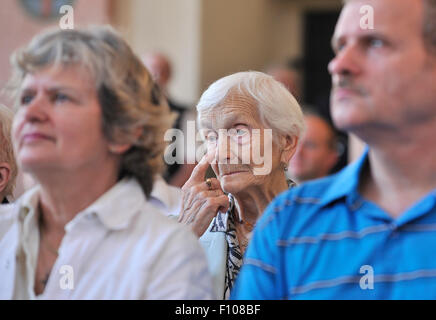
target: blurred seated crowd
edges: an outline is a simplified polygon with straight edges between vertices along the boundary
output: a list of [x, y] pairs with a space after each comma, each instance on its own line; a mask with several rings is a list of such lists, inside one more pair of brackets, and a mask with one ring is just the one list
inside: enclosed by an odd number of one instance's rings
[[[194, 109], [177, 104], [167, 92], [172, 72], [170, 60], [160, 52], [149, 52], [139, 57], [116, 30], [106, 25], [72, 30], [51, 29], [37, 35], [24, 47], [16, 50], [11, 58], [12, 76], [6, 88], [14, 103], [0, 108], [0, 299], [171, 299], [188, 300], [211, 299], [436, 299], [436, 160], [434, 133], [436, 120], [436, 3], [432, 0], [346, 0], [331, 40], [335, 56], [328, 66], [332, 81], [329, 118], [302, 100], [300, 75], [286, 64], [269, 67], [264, 71], [242, 71], [217, 79], [202, 94]], [[167, 159], [186, 147], [186, 141], [163, 139], [172, 128], [187, 133], [189, 121], [194, 121], [202, 143], [195, 142], [195, 152], [183, 150], [182, 162], [168, 163]], [[359, 159], [342, 168], [337, 167], [346, 150], [339, 131], [355, 135], [367, 145]], [[373, 6], [376, 17], [374, 28], [363, 28], [359, 22], [362, 5]], [[14, 198], [17, 175], [27, 179], [24, 194]], [[168, 144], [177, 146], [168, 155]], [[186, 161], [194, 156], [196, 163]]]

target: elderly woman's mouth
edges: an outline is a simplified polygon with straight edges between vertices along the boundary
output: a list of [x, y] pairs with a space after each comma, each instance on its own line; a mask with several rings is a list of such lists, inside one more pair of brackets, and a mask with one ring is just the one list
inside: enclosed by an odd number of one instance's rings
[[235, 171], [224, 173], [220, 176], [229, 176], [241, 173], [244, 173], [248, 171], [245, 170], [241, 170], [239, 171]]

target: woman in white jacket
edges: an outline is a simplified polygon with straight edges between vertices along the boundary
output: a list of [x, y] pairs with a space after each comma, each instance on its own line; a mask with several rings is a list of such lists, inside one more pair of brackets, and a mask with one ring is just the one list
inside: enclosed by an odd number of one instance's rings
[[29, 45], [15, 54], [13, 60], [14, 75], [12, 83], [16, 94], [16, 112], [12, 133], [18, 164], [37, 181], [37, 186], [27, 192], [13, 205], [0, 208], [0, 299], [203, 299], [212, 297], [211, 283], [204, 255], [195, 237], [189, 232], [163, 215], [149, 200], [153, 184], [153, 178], [163, 167], [164, 131], [171, 127], [172, 117], [164, 99], [145, 68], [123, 39], [109, 27], [95, 27], [85, 30], [57, 30], [44, 33], [34, 38]]

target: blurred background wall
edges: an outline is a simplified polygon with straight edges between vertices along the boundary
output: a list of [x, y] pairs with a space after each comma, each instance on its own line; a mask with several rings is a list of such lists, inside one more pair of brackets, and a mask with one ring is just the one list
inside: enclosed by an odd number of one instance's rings
[[342, 0], [112, 0], [113, 10], [112, 22], [118, 29], [122, 30], [133, 47], [140, 53], [151, 50], [163, 51], [173, 61], [174, 77], [170, 86], [170, 92], [175, 99], [184, 104], [193, 105], [210, 83], [225, 75], [244, 70], [263, 70], [268, 64], [298, 57], [303, 54], [304, 44], [304, 17], [307, 12], [330, 11], [339, 12]]
[[[56, 0], [1, 0], [0, 19], [0, 87], [4, 87], [10, 75], [9, 57], [15, 49], [25, 44], [36, 34], [45, 28], [58, 26], [59, 18], [49, 19], [46, 11], [65, 2], [73, 2], [75, 27], [93, 24], [111, 24], [120, 31], [139, 55], [149, 51], [159, 51], [167, 55], [172, 62], [173, 74], [169, 87], [169, 93], [174, 100], [189, 107], [193, 107], [201, 94], [211, 83], [221, 77], [238, 71], [253, 70], [265, 71], [268, 65], [298, 59], [303, 78], [303, 100], [328, 113], [330, 78], [327, 71], [327, 64], [333, 55], [330, 46], [330, 40], [341, 6], [342, 0], [91, 0], [72, 0], [68, 1]], [[353, 142], [357, 148], [350, 148], [351, 160], [362, 151], [358, 142]], [[39, 19], [27, 11], [24, 2], [30, 3], [39, 14]], [[11, 106], [11, 102], [3, 94], [0, 98], [0, 103]]]
[[[109, 23], [121, 31], [137, 53], [141, 54], [147, 51], [162, 51], [172, 60], [174, 73], [169, 90], [174, 98], [187, 105], [194, 105], [201, 93], [210, 83], [225, 75], [244, 70], [263, 70], [270, 63], [300, 57], [304, 54], [305, 16], [309, 12], [330, 11], [339, 12], [342, 0], [91, 0], [73, 0], [75, 25], [80, 26], [91, 24]], [[58, 25], [58, 20], [50, 21], [34, 17], [25, 10], [21, 0], [2, 0], [0, 14], [0, 86], [3, 87], [10, 75], [9, 66], [9, 55], [18, 47], [23, 45], [41, 30]], [[31, 0], [43, 7], [45, 3], [63, 2], [54, 0]], [[6, 103], [5, 97], [1, 97], [0, 102]]]
[[[44, 12], [48, 3], [49, 5], [53, 1], [40, 0], [30, 0], [29, 4], [35, 3], [34, 7], [36, 12], [40, 12], [41, 16], [32, 15], [31, 11], [26, 10], [25, 1], [17, 0], [1, 0], [0, 7], [0, 88], [3, 88], [10, 76], [10, 65], [9, 60], [10, 56], [15, 49], [24, 45], [35, 35], [42, 30], [52, 27], [58, 27], [59, 23], [58, 19], [43, 18], [49, 14]], [[94, 0], [90, 1], [82, 0], [77, 0], [74, 2], [74, 17], [77, 25], [98, 24], [110, 22], [110, 2], [106, 0]], [[8, 98], [1, 94], [0, 99], [0, 103], [10, 105]]]

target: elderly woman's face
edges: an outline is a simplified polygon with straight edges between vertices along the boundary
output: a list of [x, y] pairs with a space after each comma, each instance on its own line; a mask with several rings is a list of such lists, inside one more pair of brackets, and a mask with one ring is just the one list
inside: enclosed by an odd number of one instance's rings
[[26, 76], [22, 85], [20, 99], [20, 106], [14, 119], [12, 133], [17, 159], [25, 171], [32, 172], [39, 169], [81, 169], [98, 165], [104, 165], [104, 161], [108, 158], [108, 143], [102, 133], [102, 115], [94, 84], [89, 73], [82, 68], [65, 67], [61, 69], [47, 68]]
[[215, 162], [211, 165], [224, 191], [235, 194], [249, 187], [262, 185], [280, 169], [280, 153], [276, 144], [272, 142], [272, 130], [264, 127], [260, 119], [253, 100], [239, 94], [232, 94], [224, 102], [210, 111], [200, 114], [200, 126], [206, 140], [208, 153], [215, 153]]

